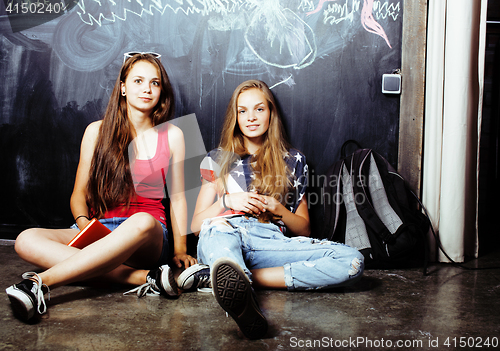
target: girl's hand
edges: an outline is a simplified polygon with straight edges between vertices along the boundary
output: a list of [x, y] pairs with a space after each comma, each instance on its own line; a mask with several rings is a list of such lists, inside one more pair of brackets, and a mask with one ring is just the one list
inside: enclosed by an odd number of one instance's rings
[[265, 203], [264, 204], [264, 210], [270, 212], [275, 215], [281, 217], [283, 214], [283, 209], [285, 209], [286, 210], [282, 204], [275, 198], [271, 196], [267, 196], [263, 195], [262, 196], [264, 199]]
[[197, 260], [191, 256], [187, 254], [183, 253], [184, 254], [175, 254], [172, 260], [175, 265], [180, 268], [184, 266], [186, 268], [193, 265], [197, 263]]
[[253, 215], [257, 215], [261, 213], [266, 211], [265, 206], [266, 202], [265, 197], [257, 193], [249, 192], [242, 192], [238, 193], [225, 194], [225, 201], [226, 206], [233, 210], [248, 213]]

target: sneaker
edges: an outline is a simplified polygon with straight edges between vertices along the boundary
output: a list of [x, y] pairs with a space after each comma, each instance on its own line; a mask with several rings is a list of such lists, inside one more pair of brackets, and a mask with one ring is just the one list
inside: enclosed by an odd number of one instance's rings
[[126, 292], [123, 294], [126, 295], [132, 293], [136, 293], [139, 298], [148, 295], [146, 296], [162, 295], [171, 298], [175, 298], [179, 296], [179, 290], [172, 271], [168, 265], [164, 265], [160, 267], [152, 270], [148, 274], [146, 278], [147, 282], [144, 284]]
[[215, 297], [220, 306], [235, 320], [243, 334], [250, 339], [258, 339], [264, 337], [267, 331], [268, 326], [266, 318], [262, 313], [257, 303], [255, 294], [251, 286], [249, 279], [239, 265], [229, 258], [224, 257], [215, 261], [212, 267], [212, 285]]
[[[34, 317], [45, 313], [47, 310], [42, 289], [44, 286], [48, 289], [49, 295], [49, 301], [50, 299], [50, 291], [47, 285], [43, 284], [41, 279], [35, 272], [27, 272], [22, 275], [23, 281], [18, 284], [13, 285], [7, 288], [6, 292], [9, 298], [15, 314], [21, 319], [26, 322], [31, 321]], [[37, 283], [29, 278], [36, 278]]]
[[200, 264], [196, 264], [191, 266], [186, 269], [178, 276], [177, 281], [179, 288], [186, 292], [193, 291], [208, 292], [212, 292], [211, 286], [210, 273], [210, 269], [208, 265]]

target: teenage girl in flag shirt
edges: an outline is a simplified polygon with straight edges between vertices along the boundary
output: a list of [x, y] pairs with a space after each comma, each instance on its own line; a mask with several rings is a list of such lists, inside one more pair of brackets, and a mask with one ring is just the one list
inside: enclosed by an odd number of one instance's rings
[[361, 278], [363, 270], [363, 256], [355, 249], [342, 244], [310, 238], [310, 223], [306, 196], [307, 176], [307, 167], [304, 155], [289, 146], [273, 95], [265, 82], [251, 80], [242, 83], [235, 90], [228, 105], [219, 148], [210, 152], [201, 164], [202, 186], [199, 194], [191, 227], [194, 232], [199, 232], [198, 261], [211, 267], [211, 278], [214, 295], [221, 306], [236, 322], [245, 336], [252, 339], [264, 337], [267, 330], [267, 322], [256, 301], [252, 286], [260, 288], [286, 289], [290, 291], [339, 287], [352, 284]]

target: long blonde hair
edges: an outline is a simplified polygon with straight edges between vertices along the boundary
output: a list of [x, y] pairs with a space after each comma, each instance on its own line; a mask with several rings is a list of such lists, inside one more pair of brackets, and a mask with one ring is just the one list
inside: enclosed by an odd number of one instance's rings
[[235, 159], [236, 155], [240, 157], [248, 154], [244, 142], [244, 136], [238, 125], [238, 98], [241, 93], [251, 89], [258, 89], [265, 95], [270, 112], [269, 128], [264, 135], [264, 142], [257, 152], [252, 158], [251, 163], [255, 176], [252, 182], [252, 186], [258, 193], [274, 197], [283, 204], [286, 200], [286, 195], [291, 184], [289, 177], [290, 172], [284, 159], [288, 152], [289, 145], [286, 139], [286, 134], [277, 107], [274, 97], [268, 86], [264, 82], [257, 80], [249, 80], [240, 84], [233, 93], [227, 108], [219, 145], [219, 149], [226, 152], [221, 152], [218, 162], [221, 167], [220, 178], [223, 184], [224, 189], [226, 189], [226, 178]]
[[129, 165], [128, 147], [134, 136], [135, 130], [128, 117], [126, 97], [121, 95], [121, 83], [125, 81], [134, 64], [139, 61], [146, 61], [156, 67], [160, 75], [161, 92], [159, 101], [155, 107], [151, 117], [153, 127], [172, 119], [174, 111], [174, 99], [173, 90], [164, 67], [158, 59], [150, 54], [137, 54], [126, 60], [122, 66], [110, 98], [99, 132], [90, 170], [86, 200], [93, 216], [101, 218], [107, 210], [121, 203], [128, 205], [135, 196], [135, 192]]

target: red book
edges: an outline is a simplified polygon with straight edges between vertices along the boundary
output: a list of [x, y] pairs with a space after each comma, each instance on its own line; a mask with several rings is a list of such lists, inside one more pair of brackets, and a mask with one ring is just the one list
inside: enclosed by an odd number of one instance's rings
[[93, 218], [69, 243], [67, 245], [81, 249], [94, 242], [104, 237], [111, 232], [111, 231], [97, 220], [98, 219]]

